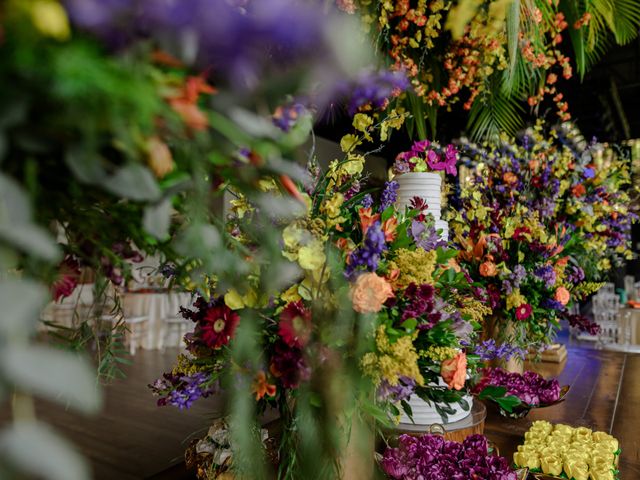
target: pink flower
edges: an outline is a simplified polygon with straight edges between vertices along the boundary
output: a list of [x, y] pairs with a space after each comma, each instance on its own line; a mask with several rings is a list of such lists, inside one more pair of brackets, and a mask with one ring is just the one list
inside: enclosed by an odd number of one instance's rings
[[529, 318], [532, 312], [532, 307], [530, 304], [526, 303], [525, 304], [521, 304], [516, 310], [516, 318], [521, 321], [525, 320]]
[[68, 255], [62, 262], [59, 267], [59, 276], [54, 282], [51, 287], [53, 299], [57, 302], [59, 299], [70, 296], [78, 285], [78, 281], [81, 273], [77, 261]]

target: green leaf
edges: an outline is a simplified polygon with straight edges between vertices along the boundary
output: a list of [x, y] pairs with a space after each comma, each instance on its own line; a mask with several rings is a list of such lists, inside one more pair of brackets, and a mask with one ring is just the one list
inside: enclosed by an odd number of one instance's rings
[[505, 396], [507, 390], [505, 387], [497, 386], [487, 386], [482, 390], [478, 396], [480, 400], [491, 398], [493, 399]]
[[20, 346], [6, 346], [0, 353], [0, 369], [5, 377], [19, 389], [74, 408], [84, 413], [94, 413], [101, 407], [102, 399], [99, 393], [94, 371], [88, 362], [74, 354], [36, 345]]
[[409, 318], [403, 322], [401, 326], [409, 333], [414, 331], [417, 326], [417, 319], [413, 318]]
[[406, 400], [402, 400], [401, 403], [401, 405], [404, 411], [409, 418], [413, 418], [413, 416], [412, 409], [410, 405]]
[[207, 224], [195, 224], [186, 228], [175, 240], [175, 248], [178, 253], [187, 257], [196, 257], [200, 256], [205, 258], [213, 254], [214, 250], [220, 245], [221, 241], [220, 235], [218, 231], [213, 225]]
[[513, 82], [517, 66], [519, 51], [519, 40], [521, 31], [520, 27], [521, 23], [520, 21], [521, 5], [520, 0], [514, 0], [508, 9], [506, 18], [507, 34], [507, 44], [509, 56], [508, 81], [509, 86], [513, 88]]
[[2, 305], [2, 310], [0, 314], [0, 333], [7, 336], [12, 334], [21, 332], [25, 333], [30, 331], [36, 324], [39, 316], [39, 312], [48, 297], [48, 293], [45, 287], [39, 284], [29, 280], [10, 280], [0, 283], [0, 305]]
[[2, 224], [0, 227], [0, 240], [7, 242], [17, 249], [40, 258], [53, 262], [57, 261], [61, 255], [60, 250], [50, 234], [40, 226], [32, 224], [16, 224], [12, 225]]
[[36, 422], [17, 422], [0, 432], [0, 456], [17, 469], [32, 476], [49, 480], [87, 480], [91, 478], [88, 462], [78, 453], [68, 441], [60, 436], [47, 425]]
[[514, 137], [522, 125], [522, 120], [521, 116], [523, 109], [519, 102], [519, 98], [510, 98], [501, 91], [499, 83], [496, 78], [492, 83], [491, 89], [473, 103], [470, 112], [467, 127], [471, 136], [475, 141], [488, 140], [496, 140], [502, 132]]
[[115, 174], [102, 181], [102, 185], [111, 192], [124, 198], [139, 201], [155, 201], [160, 197], [161, 192], [151, 171], [147, 168], [139, 164], [131, 163], [117, 170]]
[[144, 211], [143, 224], [144, 229], [150, 234], [159, 240], [163, 240], [168, 236], [170, 224], [172, 205], [171, 200], [167, 198], [156, 204], [147, 206]]

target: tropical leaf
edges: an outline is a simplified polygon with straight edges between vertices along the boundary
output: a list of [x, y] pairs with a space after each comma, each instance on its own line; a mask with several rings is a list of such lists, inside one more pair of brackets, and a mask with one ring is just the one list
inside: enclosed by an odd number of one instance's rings
[[640, 2], [637, 0], [614, 0], [614, 12], [613, 16], [614, 26], [613, 32], [617, 43], [621, 45], [628, 43], [637, 37], [640, 26]]
[[470, 137], [475, 141], [497, 138], [501, 133], [505, 133], [513, 137], [523, 125], [522, 116], [523, 108], [518, 98], [509, 97], [503, 94], [501, 88], [494, 88], [483, 96], [479, 98], [474, 102], [470, 111], [467, 127]]

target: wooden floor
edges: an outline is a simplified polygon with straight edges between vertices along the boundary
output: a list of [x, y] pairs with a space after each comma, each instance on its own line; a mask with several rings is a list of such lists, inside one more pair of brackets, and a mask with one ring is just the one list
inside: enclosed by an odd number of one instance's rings
[[[221, 414], [221, 401], [214, 399], [203, 400], [187, 411], [180, 411], [172, 407], [159, 408], [145, 386], [170, 367], [177, 352], [168, 349], [165, 353], [157, 351], [141, 351], [135, 357], [135, 362], [127, 369], [128, 377], [106, 388], [106, 407], [101, 415], [93, 418], [83, 418], [55, 406], [44, 404], [38, 406], [40, 416], [53, 424], [76, 444], [92, 462], [96, 480], [184, 479], [190, 478], [181, 466], [183, 450], [191, 435], [204, 433], [209, 420]], [[558, 376], [561, 383], [573, 385], [566, 401], [559, 405], [532, 412], [527, 418], [519, 420], [506, 419], [490, 411], [486, 423], [485, 434], [497, 444], [502, 454], [509, 458], [533, 420], [539, 419], [587, 426], [594, 429], [610, 432], [620, 440], [623, 450], [621, 458], [621, 480], [640, 480], [640, 355], [596, 350], [569, 346], [569, 357], [566, 365], [541, 364], [535, 367], [544, 374]]]

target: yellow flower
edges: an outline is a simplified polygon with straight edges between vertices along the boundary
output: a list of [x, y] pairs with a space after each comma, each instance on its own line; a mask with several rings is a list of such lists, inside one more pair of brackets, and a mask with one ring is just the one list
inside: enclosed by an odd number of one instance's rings
[[343, 152], [348, 152], [352, 150], [357, 146], [361, 144], [359, 137], [353, 134], [348, 134], [341, 138], [340, 145]]
[[246, 214], [254, 211], [253, 207], [248, 201], [244, 195], [238, 194], [237, 198], [230, 201], [231, 211], [236, 215], [238, 219], [242, 219]]
[[384, 142], [388, 139], [388, 130], [391, 128], [398, 130], [401, 128], [404, 123], [405, 119], [409, 114], [408, 112], [405, 112], [404, 108], [399, 108], [397, 109], [392, 109], [389, 113], [387, 117], [382, 121], [380, 128], [380, 140]]
[[385, 380], [391, 385], [397, 385], [400, 377], [407, 377], [413, 379], [419, 385], [424, 385], [424, 379], [421, 374], [418, 365], [419, 357], [413, 344], [414, 335], [401, 337], [393, 343], [390, 342], [384, 326], [379, 326], [376, 332], [376, 353], [370, 352], [364, 355], [361, 361], [361, 367], [364, 373], [372, 378], [376, 385]]
[[406, 288], [410, 283], [414, 283], [418, 285], [425, 284], [432, 284], [434, 280], [432, 276], [436, 265], [437, 253], [433, 250], [428, 252], [420, 248], [413, 251], [406, 249], [399, 249], [396, 258], [388, 264], [391, 270], [399, 270], [400, 274], [395, 283], [398, 287]]
[[456, 349], [451, 347], [433, 346], [430, 346], [427, 350], [420, 352], [420, 356], [431, 360], [435, 362], [441, 362], [448, 359], [454, 358], [460, 351]]
[[365, 156], [349, 153], [347, 157], [347, 160], [340, 165], [341, 171], [348, 175], [359, 175], [363, 171], [365, 160]]
[[521, 294], [519, 289], [513, 289], [511, 294], [508, 295], [506, 299], [506, 306], [507, 310], [518, 307], [521, 305], [528, 303], [525, 297]]
[[235, 289], [231, 289], [225, 294], [224, 299], [225, 303], [230, 309], [235, 310], [243, 309], [245, 305], [242, 296]]
[[354, 114], [353, 123], [353, 127], [357, 130], [362, 132], [366, 134], [370, 126], [373, 125], [373, 119], [369, 116], [365, 114], [361, 113]]
[[326, 257], [324, 249], [324, 242], [314, 238], [310, 242], [303, 246], [298, 251], [298, 262], [301, 268], [305, 270], [316, 270], [322, 268], [326, 261]]
[[299, 287], [299, 284], [294, 284], [282, 293], [280, 297], [284, 302], [289, 303], [297, 301], [302, 299], [298, 291]]
[[263, 192], [278, 192], [279, 190], [278, 186], [273, 178], [263, 178], [258, 181], [258, 188]]
[[33, 24], [40, 33], [46, 36], [63, 41], [69, 38], [71, 34], [68, 17], [64, 9], [57, 0], [36, 0], [31, 3], [30, 12]]

